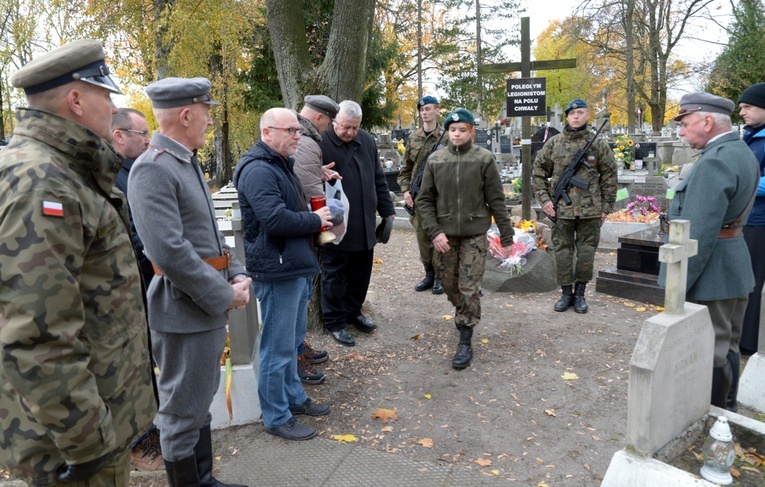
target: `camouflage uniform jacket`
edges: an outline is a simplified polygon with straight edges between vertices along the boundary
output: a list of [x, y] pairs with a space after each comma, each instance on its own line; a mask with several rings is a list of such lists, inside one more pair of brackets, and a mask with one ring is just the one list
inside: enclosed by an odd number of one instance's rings
[[[566, 192], [573, 202], [567, 206], [562, 199], [557, 203], [556, 216], [562, 219], [587, 218], [600, 218], [602, 213], [608, 214], [613, 211], [617, 187], [617, 169], [613, 153], [605, 140], [598, 138], [590, 147], [586, 156], [591, 168], [581, 165], [575, 175], [579, 178], [590, 182], [589, 189], [583, 189], [570, 185]], [[542, 205], [551, 200], [551, 196], [556, 183], [578, 150], [583, 147], [592, 134], [586, 129], [574, 131], [567, 125], [562, 133], [555, 135], [547, 141], [537, 154], [532, 171], [532, 186], [538, 203]]]
[[492, 154], [487, 150], [468, 142], [460, 146], [454, 146], [450, 143], [445, 147], [434, 152], [428, 159], [424, 172], [422, 188], [416, 199], [416, 205], [420, 212], [424, 228], [431, 240], [442, 233], [448, 236], [468, 237], [482, 234], [488, 230], [493, 216], [501, 233], [502, 245], [507, 246], [512, 245], [514, 232], [505, 203], [505, 197], [497, 165]]
[[77, 123], [40, 110], [19, 109], [13, 140], [0, 156], [0, 276], [0, 429], [0, 463], [34, 485], [51, 485], [60, 465], [85, 463], [114, 451], [123, 451], [150, 426], [156, 412], [139, 270], [131, 243], [127, 212], [121, 192], [111, 192], [121, 161], [104, 140]]
[[424, 160], [438, 141], [442, 133], [439, 125], [435, 130], [429, 134], [425, 134], [422, 128], [418, 129], [415, 133], [409, 136], [404, 156], [404, 163], [398, 176], [397, 181], [401, 189], [402, 193], [409, 191], [410, 186], [415, 174], [418, 172]]

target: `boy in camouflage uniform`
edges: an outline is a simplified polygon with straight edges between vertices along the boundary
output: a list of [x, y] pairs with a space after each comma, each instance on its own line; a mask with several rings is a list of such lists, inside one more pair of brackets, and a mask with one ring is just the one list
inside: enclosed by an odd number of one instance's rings
[[421, 191], [416, 200], [425, 229], [433, 244], [437, 271], [442, 277], [448, 299], [455, 307], [455, 324], [460, 334], [460, 341], [451, 365], [456, 369], [465, 369], [472, 362], [472, 337], [474, 327], [480, 322], [481, 314], [480, 287], [482, 282], [488, 245], [487, 232], [494, 217], [501, 234], [502, 245], [508, 253], [512, 245], [514, 232], [507, 209], [499, 171], [493, 156], [489, 151], [472, 143], [475, 133], [474, 116], [465, 108], [458, 108], [445, 119], [444, 128], [449, 137], [448, 146], [433, 153], [426, 163]]
[[43, 486], [66, 484], [112, 486], [126, 486], [129, 481], [130, 445], [149, 428], [156, 411], [139, 270], [132, 247], [125, 201], [120, 192], [111, 192], [122, 159], [110, 148], [112, 114], [117, 112], [109, 96], [120, 91], [109, 76], [100, 43], [90, 40], [73, 41], [33, 60], [13, 76], [13, 86], [24, 88], [29, 107], [17, 110], [17, 124], [11, 144], [0, 154], [0, 234], [4, 235], [0, 251], [0, 429], [0, 463], [32, 485]]
[[[404, 164], [398, 177], [397, 181], [402, 190], [406, 205], [413, 209], [415, 205], [414, 200], [409, 190], [414, 177], [419, 171], [424, 161], [431, 152], [442, 134], [437, 121], [439, 105], [437, 98], [430, 96], [425, 96], [418, 101], [417, 105], [422, 121], [422, 127], [409, 136], [404, 157]], [[414, 289], [418, 292], [425, 291], [432, 288], [432, 294], [443, 294], [444, 290], [440, 279], [435, 275], [433, 261], [433, 245], [422, 225], [422, 218], [415, 213], [410, 218], [410, 222], [415, 229], [421, 262], [422, 262], [426, 273], [425, 278], [416, 284]]]
[[572, 202], [569, 206], [561, 201], [555, 208], [551, 197], [555, 185], [579, 149], [584, 147], [591, 136], [587, 122], [590, 114], [586, 103], [578, 97], [568, 104], [565, 111], [568, 122], [563, 131], [549, 139], [537, 154], [532, 171], [532, 185], [537, 200], [546, 214], [556, 219], [552, 229], [552, 235], [558, 283], [562, 290], [562, 296], [554, 305], [554, 311], [563, 312], [573, 305], [576, 313], [586, 313], [588, 308], [585, 298], [586, 283], [592, 279], [594, 259], [600, 236], [600, 228], [606, 217], [613, 210], [617, 187], [617, 171], [613, 153], [605, 140], [596, 139], [588, 150], [586, 157], [589, 168], [582, 163], [575, 176], [589, 182], [588, 190], [570, 185], [566, 191]]

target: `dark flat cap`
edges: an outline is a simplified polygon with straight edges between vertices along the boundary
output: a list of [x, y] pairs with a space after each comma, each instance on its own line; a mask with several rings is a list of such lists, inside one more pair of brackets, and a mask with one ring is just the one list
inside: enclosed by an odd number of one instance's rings
[[376, 234], [376, 241], [379, 243], [387, 244], [390, 238], [393, 226], [393, 220], [392, 216], [388, 216], [383, 218], [376, 228], [375, 232]]
[[566, 107], [564, 111], [566, 115], [567, 115], [570, 110], [580, 108], [588, 108], [588, 106], [584, 100], [580, 98], [576, 98], [570, 102]]
[[419, 109], [424, 106], [429, 104], [433, 104], [438, 105], [439, 103], [438, 99], [436, 97], [428, 95], [423, 97], [418, 100], [417, 104], [417, 108]]
[[207, 78], [202, 77], [188, 78], [168, 77], [148, 85], [145, 90], [154, 108], [171, 108], [187, 106], [198, 103], [202, 103], [210, 105], [220, 105], [220, 103], [214, 100], [210, 95], [211, 83]]
[[319, 113], [326, 115], [333, 119], [336, 117], [340, 109], [339, 105], [332, 99], [324, 95], [308, 95], [304, 97], [304, 104]]
[[104, 54], [102, 46], [98, 41], [89, 39], [82, 39], [67, 43], [32, 60], [14, 74], [12, 80], [13, 86], [24, 89], [26, 94], [30, 95], [46, 91], [74, 81], [83, 81], [106, 89], [115, 93], [121, 93], [117, 85], [109, 76], [110, 72], [104, 61]]
[[702, 112], [721, 113], [729, 116], [735, 107], [734, 101], [704, 92], [687, 93], [681, 97], [680, 104], [680, 111], [674, 120], [678, 121], [686, 115], [696, 112]]

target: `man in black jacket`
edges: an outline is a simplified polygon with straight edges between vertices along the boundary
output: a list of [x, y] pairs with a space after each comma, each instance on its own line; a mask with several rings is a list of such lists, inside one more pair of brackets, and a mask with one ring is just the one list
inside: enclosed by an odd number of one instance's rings
[[295, 420], [294, 415], [322, 416], [330, 413], [330, 406], [314, 404], [304, 391], [297, 370], [297, 348], [305, 335], [307, 324], [307, 307], [312, 289], [312, 276], [320, 272], [313, 245], [314, 236], [323, 226], [331, 226], [331, 213], [326, 206], [310, 213], [305, 203], [305, 194], [293, 170], [293, 156], [297, 148], [301, 127], [293, 111], [282, 108], [273, 108], [264, 113], [260, 122], [261, 140], [243, 156], [236, 167], [234, 178], [242, 213], [247, 272], [253, 279], [253, 288], [259, 300], [263, 321], [263, 327], [259, 349], [258, 390], [264, 425], [267, 432], [291, 440], [306, 440], [315, 436], [316, 430]]
[[325, 165], [335, 162], [334, 168], [342, 178], [342, 185], [349, 202], [349, 213], [346, 219], [347, 231], [341, 242], [325, 244], [322, 262], [322, 308], [325, 327], [335, 341], [345, 346], [355, 346], [355, 341], [347, 329], [347, 323], [353, 324], [358, 330], [369, 334], [377, 328], [376, 324], [361, 313], [371, 277], [374, 248], [377, 241], [375, 232], [376, 212], [384, 219], [394, 219], [395, 212], [374, 139], [368, 132], [361, 130], [362, 112], [358, 104], [348, 99], [340, 103], [340, 109], [333, 124], [326, 133], [320, 144]]

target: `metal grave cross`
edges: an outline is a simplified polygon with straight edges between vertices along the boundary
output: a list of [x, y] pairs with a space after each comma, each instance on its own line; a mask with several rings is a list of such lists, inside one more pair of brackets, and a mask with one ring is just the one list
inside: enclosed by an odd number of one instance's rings
[[688, 259], [698, 253], [698, 241], [690, 238], [690, 220], [674, 220], [670, 222], [669, 235], [669, 243], [662, 245], [659, 249], [659, 261], [667, 263], [665, 291], [665, 312], [673, 314], [679, 314], [683, 312], [686, 298]]
[[[540, 60], [532, 61], [530, 53], [530, 30], [529, 17], [521, 17], [521, 62], [516, 62], [478, 65], [479, 74], [514, 72], [521, 71], [521, 77], [528, 78], [532, 70], [548, 70], [576, 68], [576, 59]], [[522, 171], [521, 177], [522, 181], [522, 219], [531, 220], [531, 200], [532, 196], [531, 185], [531, 136], [530, 117], [524, 116], [522, 120], [522, 131], [521, 135], [522, 143], [521, 165]]]

